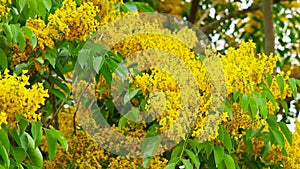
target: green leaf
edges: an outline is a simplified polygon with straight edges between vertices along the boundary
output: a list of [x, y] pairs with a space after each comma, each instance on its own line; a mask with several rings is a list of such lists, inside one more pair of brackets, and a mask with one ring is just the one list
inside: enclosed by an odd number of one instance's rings
[[13, 38], [13, 34], [10, 26], [6, 23], [5, 22], [2, 26], [2, 28], [5, 34], [8, 41], [9, 44], [11, 42]]
[[17, 164], [20, 164], [25, 160], [26, 156], [26, 152], [23, 148], [17, 147], [16, 147], [12, 149], [12, 154]]
[[14, 69], [14, 73], [18, 75], [22, 73], [22, 70], [24, 70], [28, 69], [29, 65], [28, 67], [28, 64], [22, 63], [24, 64], [20, 64], [16, 65]]
[[185, 151], [194, 164], [197, 169], [199, 169], [200, 165], [200, 162], [198, 156], [191, 151], [187, 149], [185, 149]]
[[48, 151], [49, 159], [52, 160], [53, 160], [57, 152], [57, 141], [56, 137], [52, 135], [52, 134], [48, 132], [50, 130], [45, 130], [46, 134], [46, 139], [48, 143]]
[[18, 34], [17, 39], [17, 43], [19, 44], [21, 52], [23, 52], [25, 50], [26, 44], [26, 40], [23, 32], [21, 30]]
[[44, 4], [48, 12], [51, 10], [52, 5], [52, 1], [50, 0], [43, 0], [43, 4]]
[[4, 161], [5, 167], [8, 168], [9, 168], [10, 164], [10, 159], [9, 159], [7, 151], [3, 145], [0, 145], [0, 155]]
[[145, 168], [149, 168], [147, 167], [152, 158], [153, 157], [145, 157], [147, 158], [143, 158], [143, 167]]
[[154, 9], [150, 6], [142, 2], [134, 2], [134, 3], [140, 11], [145, 12], [154, 12]]
[[235, 169], [236, 167], [235, 168], [235, 163], [233, 159], [230, 155], [226, 154], [225, 153], [224, 160], [225, 164], [227, 169]]
[[121, 9], [125, 12], [137, 12], [138, 11], [137, 7], [134, 3], [130, 2], [125, 2], [127, 3], [121, 4], [120, 8], [121, 6]]
[[294, 78], [289, 78], [288, 80], [288, 84], [289, 83], [292, 90], [293, 96], [295, 100], [297, 96], [297, 91], [296, 82]]
[[241, 94], [239, 91], [235, 91], [234, 90], [233, 95], [234, 102], [236, 102], [239, 97]]
[[20, 134], [23, 134], [25, 131], [29, 123], [28, 123], [27, 119], [22, 116], [18, 114], [16, 114], [16, 116], [18, 123], [20, 127]]
[[281, 92], [282, 94], [284, 90], [284, 80], [282, 76], [276, 76], [277, 81], [279, 88]]
[[177, 145], [172, 151], [170, 161], [173, 159], [177, 159], [177, 157], [179, 157], [181, 152], [184, 151], [182, 149], [184, 148], [180, 145]]
[[219, 127], [219, 132], [222, 137], [218, 137], [221, 142], [222, 140], [222, 142], [225, 146], [229, 153], [232, 149], [232, 143], [231, 138], [229, 134], [225, 128], [221, 125]]
[[286, 114], [288, 114], [289, 110], [288, 105], [286, 101], [282, 100], [283, 101], [279, 101], [280, 105], [282, 106], [285, 111]]
[[274, 106], [277, 106], [277, 103], [272, 93], [269, 89], [265, 89], [264, 92], [266, 96], [271, 102]]
[[100, 74], [104, 76], [105, 79], [110, 88], [111, 88], [112, 82], [112, 74], [109, 69], [107, 65], [108, 64], [104, 64], [101, 69]]
[[223, 146], [222, 148], [219, 144], [218, 146], [215, 146], [214, 151], [214, 159], [217, 166], [224, 160], [224, 151]]
[[282, 122], [280, 122], [278, 123], [281, 129], [281, 130], [285, 136], [290, 145], [291, 147], [292, 145], [292, 133], [291, 132], [286, 125], [286, 123]]
[[175, 169], [176, 165], [176, 163], [170, 163], [172, 164], [168, 164], [168, 165], [163, 168], [165, 169]]
[[269, 87], [271, 87], [273, 79], [273, 76], [269, 74], [266, 75], [267, 81], [267, 83]]
[[262, 157], [265, 158], [266, 158], [271, 148], [271, 143], [269, 140], [266, 144], [265, 142], [264, 151]]
[[256, 99], [252, 96], [251, 95], [249, 101], [251, 102], [249, 103], [251, 112], [250, 111], [250, 116], [253, 120], [254, 119], [258, 112], [258, 105]]
[[9, 130], [9, 131], [11, 135], [14, 139], [14, 141], [19, 145], [17, 146], [22, 146], [21, 140], [19, 134], [19, 133], [17, 129], [11, 129], [13, 130]]
[[32, 48], [35, 48], [37, 45], [37, 40], [36, 36], [31, 29], [25, 26], [24, 27], [23, 25], [22, 30], [24, 33], [29, 39], [32, 45]]
[[47, 135], [52, 136], [57, 140], [58, 140], [61, 145], [66, 149], [67, 152], [68, 150], [68, 144], [66, 139], [60, 131], [52, 129], [47, 129], [46, 131], [45, 129], [46, 135], [47, 137]]
[[156, 153], [157, 149], [160, 144], [162, 137], [159, 135], [152, 137], [144, 138], [141, 146], [141, 150], [142, 152], [143, 158], [148, 157], [154, 156]]
[[99, 56], [101, 57], [95, 57], [93, 60], [93, 66], [94, 70], [98, 73], [102, 67], [104, 62], [104, 61], [103, 57]]
[[6, 69], [8, 66], [8, 64], [7, 57], [4, 51], [0, 48], [0, 66], [2, 69]]
[[50, 76], [49, 79], [49, 80], [55, 84], [60, 88], [64, 90], [67, 94], [70, 94], [70, 90], [67, 85], [61, 82], [61, 81], [54, 77]]
[[233, 119], [233, 114], [231, 109], [231, 105], [232, 105], [230, 101], [226, 98], [226, 104], [225, 102], [224, 112], [228, 112], [228, 114], [231, 120]]
[[186, 169], [193, 169], [193, 167], [190, 161], [185, 159], [183, 159], [181, 160], [184, 165]]
[[124, 97], [124, 104], [128, 103], [139, 91], [141, 89], [137, 89], [133, 90], [129, 89], [126, 93]]
[[271, 127], [270, 130], [275, 139], [275, 143], [276, 143], [282, 147], [284, 147], [285, 142], [284, 144], [284, 138], [281, 132], [277, 129], [273, 127]]
[[31, 122], [31, 131], [33, 138], [35, 142], [35, 144], [34, 148], [39, 147], [37, 146], [41, 143], [42, 139], [42, 135], [43, 133], [42, 129], [42, 125], [41, 121], [36, 121], [38, 122]]
[[55, 95], [55, 96], [64, 101], [67, 101], [67, 97], [66, 96], [63, 92], [58, 89], [53, 88], [49, 88], [48, 90]]
[[39, 168], [42, 168], [43, 166], [43, 158], [42, 154], [38, 148], [29, 147], [26, 152], [27, 152], [27, 154], [30, 160], [34, 165], [35, 166]]
[[249, 101], [249, 96], [248, 96], [244, 94], [243, 94], [241, 99], [240, 97], [240, 101], [243, 111], [246, 111], [248, 109]]
[[0, 143], [4, 146], [7, 151], [9, 152], [10, 148], [10, 143], [7, 132], [3, 129], [0, 129], [0, 136], [1, 140], [0, 138]]
[[48, 53], [43, 52], [44, 56], [45, 56], [46, 60], [48, 60], [50, 64], [54, 69], [56, 65], [56, 57], [50, 53], [46, 52]]
[[27, 0], [17, 0], [17, 2], [20, 14], [22, 12], [27, 2]]

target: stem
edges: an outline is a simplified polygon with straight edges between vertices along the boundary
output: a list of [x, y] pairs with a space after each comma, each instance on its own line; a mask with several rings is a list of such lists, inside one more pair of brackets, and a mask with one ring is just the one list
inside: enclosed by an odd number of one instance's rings
[[275, 50], [275, 44], [274, 29], [273, 12], [272, 7], [273, 3], [272, 0], [264, 0], [263, 3], [264, 22], [265, 42], [265, 52], [268, 56], [271, 52], [272, 53], [274, 54]]

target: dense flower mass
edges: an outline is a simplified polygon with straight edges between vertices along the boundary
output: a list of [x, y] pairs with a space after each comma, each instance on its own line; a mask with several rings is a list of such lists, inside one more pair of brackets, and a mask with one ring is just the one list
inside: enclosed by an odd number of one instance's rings
[[12, 0], [1, 0], [0, 3], [0, 20], [1, 22], [1, 18], [3, 17], [7, 18], [5, 17], [8, 17], [8, 15], [11, 9], [9, 6], [12, 4]]
[[36, 112], [45, 102], [45, 101], [48, 96], [48, 91], [44, 89], [43, 84], [39, 83], [33, 85], [29, 88], [28, 86], [30, 85], [28, 81], [29, 77], [25, 75], [26, 71], [20, 76], [15, 75], [17, 74], [10, 75], [8, 70], [5, 70], [3, 74], [0, 74], [0, 101], [1, 123], [6, 116], [8, 121], [6, 122], [11, 123], [15, 122], [16, 118], [16, 113], [25, 117], [30, 121], [40, 120], [41, 114]]

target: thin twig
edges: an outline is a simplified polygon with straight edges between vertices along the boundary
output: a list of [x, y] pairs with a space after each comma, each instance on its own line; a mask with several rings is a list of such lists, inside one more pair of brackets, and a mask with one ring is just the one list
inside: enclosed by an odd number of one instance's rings
[[215, 0], [210, 7], [206, 10], [197, 23], [198, 26], [200, 26], [202, 22], [206, 19], [211, 9], [214, 8], [219, 1], [220, 0]]

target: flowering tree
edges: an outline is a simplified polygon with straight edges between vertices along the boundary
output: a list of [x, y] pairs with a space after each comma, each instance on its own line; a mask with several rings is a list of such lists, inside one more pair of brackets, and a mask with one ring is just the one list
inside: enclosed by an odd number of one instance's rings
[[[290, 76], [292, 72], [282, 70], [274, 71], [279, 65], [282, 69], [289, 60], [286, 43], [282, 42], [275, 47], [280, 56], [273, 54], [274, 50], [270, 49], [262, 50], [263, 42], [260, 24], [265, 23], [262, 18], [260, 8], [262, 4], [266, 11], [268, 4], [256, 1], [248, 4], [249, 8], [243, 9], [238, 0], [231, 3], [220, 1], [187, 2], [179, 1], [143, 1], [124, 2], [116, 0], [1, 0], [0, 5], [0, 125], [0, 168], [164, 168], [169, 169], [181, 166], [191, 168], [300, 168], [298, 148], [300, 143], [298, 121], [295, 130], [292, 134], [286, 125], [290, 116], [289, 103], [297, 98], [298, 88], [300, 81]], [[297, 39], [294, 21], [298, 10], [291, 10], [292, 16], [288, 18], [289, 24], [282, 28], [275, 27], [275, 39], [283, 39], [285, 29], [290, 30], [290, 36], [294, 35], [292, 43], [297, 50]], [[226, 41], [225, 48], [217, 51], [201, 43], [207, 43], [206, 34], [211, 41], [211, 46], [216, 44], [212, 34], [220, 34], [218, 38]], [[285, 14], [288, 9], [280, 10], [283, 5], [293, 9], [299, 3], [274, 1], [274, 11]], [[157, 12], [164, 12], [187, 18], [193, 25], [178, 21], [175, 16], [161, 15]], [[287, 19], [276, 14], [273, 21], [279, 25]], [[231, 18], [236, 25], [231, 29]], [[233, 41], [233, 36], [239, 37], [237, 41]]]

